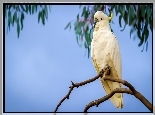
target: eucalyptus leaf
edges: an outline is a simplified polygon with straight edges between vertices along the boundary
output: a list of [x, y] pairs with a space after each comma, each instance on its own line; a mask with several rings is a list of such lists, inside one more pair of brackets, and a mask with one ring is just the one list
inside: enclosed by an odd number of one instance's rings
[[13, 23], [16, 22], [17, 24], [17, 11], [16, 11], [13, 16]]
[[146, 52], [148, 49], [148, 40], [146, 43]]
[[42, 12], [39, 12], [38, 17], [38, 22], [39, 24], [42, 14]]
[[70, 21], [64, 29], [66, 30], [71, 24], [71, 23]]
[[17, 25], [17, 31], [18, 37], [19, 39], [20, 30], [20, 26], [18, 22]]
[[120, 14], [119, 19], [119, 23], [120, 27], [122, 27], [121, 22], [122, 16]]
[[22, 13], [21, 16], [20, 20], [21, 24], [21, 31], [23, 28], [23, 23], [24, 17], [24, 13]]
[[8, 14], [8, 19], [11, 25], [12, 24], [13, 26], [13, 20], [11, 15], [11, 11], [9, 9]]

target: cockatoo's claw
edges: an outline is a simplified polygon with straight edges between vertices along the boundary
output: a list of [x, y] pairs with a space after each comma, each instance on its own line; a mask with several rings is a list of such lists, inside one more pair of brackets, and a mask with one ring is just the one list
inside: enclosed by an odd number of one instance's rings
[[104, 71], [105, 75], [109, 75], [110, 74], [110, 70], [111, 68], [108, 64], [104, 67]]

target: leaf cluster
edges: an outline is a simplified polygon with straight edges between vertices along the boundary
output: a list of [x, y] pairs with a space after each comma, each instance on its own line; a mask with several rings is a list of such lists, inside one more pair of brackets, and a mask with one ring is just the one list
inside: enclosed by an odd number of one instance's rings
[[[132, 34], [134, 34], [133, 39], [134, 39], [138, 38], [140, 41], [138, 45], [138, 47], [142, 46], [143, 44], [143, 52], [144, 48], [144, 47], [146, 43], [146, 50], [147, 52], [148, 44], [148, 38], [149, 34], [152, 34], [152, 28], [153, 30], [152, 21], [153, 20], [152, 13], [152, 5], [86, 5], [84, 6], [80, 5], [79, 8], [82, 9], [82, 12], [77, 14], [77, 19], [72, 23], [73, 22], [69, 22], [65, 28], [65, 29], [69, 28], [70, 30], [72, 25], [74, 26], [74, 30], [76, 35], [76, 39], [79, 46], [81, 46], [83, 42], [83, 44], [85, 48], [88, 52], [88, 59], [90, 55], [90, 48], [92, 38], [93, 28], [93, 21], [94, 23], [93, 17], [96, 11], [102, 11], [106, 14], [110, 16], [110, 12], [113, 11], [114, 15], [119, 16], [119, 21], [120, 29], [122, 26], [122, 20], [124, 20], [124, 27], [119, 31], [123, 31], [126, 27], [126, 25], [130, 26], [131, 27], [130, 32], [130, 39]], [[111, 27], [111, 31], [113, 32], [113, 30]], [[112, 22], [113, 24], [113, 21]]]
[[20, 31], [23, 30], [23, 24], [25, 17], [25, 15], [29, 14], [30, 15], [34, 15], [32, 14], [38, 13], [38, 23], [39, 23], [41, 19], [42, 24], [45, 25], [45, 20], [49, 19], [48, 18], [48, 8], [50, 11], [50, 6], [46, 5], [7, 5], [3, 6], [5, 7], [5, 20], [6, 18], [8, 22], [7, 27], [7, 31], [11, 31], [10, 30], [11, 25], [13, 27], [15, 24], [17, 27], [17, 34], [19, 39]]

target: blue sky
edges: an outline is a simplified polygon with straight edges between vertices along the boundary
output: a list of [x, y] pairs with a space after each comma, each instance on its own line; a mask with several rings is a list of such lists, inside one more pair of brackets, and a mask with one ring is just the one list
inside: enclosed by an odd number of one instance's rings
[[[59, 102], [67, 93], [71, 84], [71, 80], [75, 82], [80, 82], [86, 80], [95, 76], [96, 72], [93, 66], [91, 58], [88, 59], [86, 54], [84, 57], [85, 51], [84, 47], [80, 48], [77, 44], [75, 37], [74, 31], [64, 30], [64, 28], [68, 22], [75, 19], [77, 14], [80, 10], [78, 6], [54, 6], [51, 8], [51, 12], [45, 26], [38, 24], [37, 19], [37, 14], [31, 16], [27, 15], [24, 21], [24, 28], [20, 35], [19, 40], [17, 37], [16, 27], [11, 29], [11, 31], [7, 34], [5, 40], [6, 44], [6, 77], [5, 75], [6, 83], [6, 112], [53, 112], [55, 108]], [[114, 32], [118, 39], [122, 55], [123, 75], [123, 79], [129, 82], [151, 102], [152, 102], [152, 35], [149, 35], [149, 42], [148, 51], [141, 52], [142, 48], [137, 46], [139, 40], [130, 39], [130, 27], [127, 26], [125, 30], [121, 33], [118, 21], [118, 17], [114, 16], [113, 20], [115, 24], [111, 24]], [[72, 92], [69, 100], [65, 100], [59, 108], [57, 112], [82, 112], [86, 106], [89, 102], [102, 97], [106, 95], [99, 80], [94, 81], [94, 82], [78, 88], [79, 89], [75, 88]], [[114, 107], [110, 100], [107, 101], [101, 104], [97, 107], [91, 107], [87, 112], [149, 112], [149, 110], [138, 100], [133, 96], [124, 93], [124, 108], [120, 110]]]

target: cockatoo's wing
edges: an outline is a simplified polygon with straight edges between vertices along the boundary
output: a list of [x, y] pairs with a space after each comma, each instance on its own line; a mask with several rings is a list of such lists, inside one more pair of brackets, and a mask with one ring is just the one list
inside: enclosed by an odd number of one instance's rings
[[[91, 45], [91, 54], [94, 66], [95, 66], [97, 73], [99, 73], [106, 65], [107, 64], [111, 67], [111, 71], [110, 76], [111, 77], [118, 79], [122, 79], [122, 71], [121, 58], [120, 49], [116, 38], [114, 34], [110, 31], [107, 31], [103, 32], [97, 32], [93, 35], [93, 39]], [[107, 94], [111, 93], [115, 88], [121, 88], [121, 84], [116, 82], [106, 81], [104, 81], [101, 77], [100, 79], [102, 84]], [[110, 98], [110, 99], [114, 105], [118, 108], [122, 108], [123, 106], [123, 97], [122, 93], [117, 93]], [[104, 74], [103, 78], [105, 76]]]

